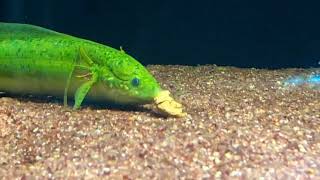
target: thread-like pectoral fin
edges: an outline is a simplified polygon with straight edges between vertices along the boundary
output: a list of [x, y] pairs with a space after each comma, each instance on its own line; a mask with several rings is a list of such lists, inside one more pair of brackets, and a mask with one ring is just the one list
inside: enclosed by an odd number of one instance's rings
[[68, 101], [67, 103], [68, 97], [68, 92], [70, 85], [71, 79], [76, 66], [76, 64], [79, 58], [79, 56], [77, 56], [77, 57], [73, 62], [72, 68], [69, 74], [68, 75], [66, 85], [64, 91], [64, 105], [65, 107], [68, 106]]
[[85, 48], [80, 47], [79, 49], [80, 59], [87, 63], [89, 65], [93, 65], [94, 63], [92, 59], [90, 58], [84, 49]]
[[[91, 71], [91, 67], [95, 64], [94, 63], [87, 54], [85, 50], [81, 47], [80, 46], [78, 56], [74, 59], [71, 70], [67, 78], [66, 86], [64, 92], [64, 106], [67, 106], [68, 104], [67, 99], [68, 101], [68, 91], [70, 86], [71, 80], [76, 71], [76, 67], [83, 70], [84, 68], [86, 71], [90, 71], [91, 72], [84, 75], [81, 75], [75, 76], [80, 78], [82, 77], [86, 77], [93, 74]], [[88, 84], [90, 82], [89, 80]], [[83, 85], [85, 85], [84, 83]]]
[[98, 79], [96, 75], [95, 76], [94, 74], [93, 79], [89, 80], [91, 81], [86, 82], [79, 87], [76, 92], [74, 97], [75, 99], [75, 105], [74, 103], [73, 109], [79, 109], [84, 99], [90, 90], [94, 85], [97, 81], [97, 79]]

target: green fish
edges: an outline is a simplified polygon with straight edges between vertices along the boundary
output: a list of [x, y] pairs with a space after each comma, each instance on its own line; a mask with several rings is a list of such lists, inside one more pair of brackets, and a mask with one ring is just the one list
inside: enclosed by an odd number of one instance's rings
[[68, 95], [74, 96], [74, 109], [79, 109], [85, 98], [93, 100], [133, 105], [155, 103], [159, 111], [167, 115], [182, 116], [186, 115], [182, 111], [182, 105], [174, 101], [166, 91], [162, 89], [156, 79], [149, 73], [147, 69], [131, 56], [125, 53], [122, 49], [118, 50], [95, 42], [75, 37], [36, 26], [24, 24], [4, 23], [0, 23], [0, 90], [6, 92], [22, 94], [50, 95], [60, 97], [64, 97], [64, 104], [67, 105]]

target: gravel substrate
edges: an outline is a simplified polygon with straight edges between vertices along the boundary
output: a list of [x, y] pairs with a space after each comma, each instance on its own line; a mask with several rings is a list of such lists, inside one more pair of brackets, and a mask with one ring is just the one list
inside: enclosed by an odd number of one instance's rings
[[78, 111], [71, 111], [63, 107], [62, 102], [51, 97], [11, 97], [5, 94], [0, 95], [0, 177], [5, 179], [20, 178], [27, 179], [36, 177], [45, 178], [76, 178], [165, 179], [223, 178], [227, 177], [250, 178], [265, 177], [275, 179], [295, 178], [293, 179], [320, 178], [320, 89], [306, 85], [295, 87], [285, 87], [281, 82], [292, 75], [310, 73], [313, 69], [295, 69], [273, 70], [243, 69], [230, 67], [204, 66], [189, 67], [185, 66], [148, 66], [150, 70], [161, 83], [164, 88], [170, 90], [177, 100], [185, 106], [188, 115], [183, 118], [165, 118], [153, 113], [150, 105], [143, 108], [87, 106]]

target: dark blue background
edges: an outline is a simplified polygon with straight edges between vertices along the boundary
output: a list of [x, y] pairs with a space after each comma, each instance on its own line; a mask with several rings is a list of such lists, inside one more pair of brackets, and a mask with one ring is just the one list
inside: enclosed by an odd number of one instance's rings
[[125, 50], [144, 64], [186, 64], [190, 65], [205, 64], [230, 65], [241, 67], [259, 67], [274, 68], [297, 67], [319, 67], [320, 55], [320, 10], [319, 3], [308, 1], [288, 1], [284, 0], [272, 1], [255, 1], [249, 2], [237, 0], [231, 1], [216, 1], [212, 0], [184, 1], [163, 0], [159, 1], [93, 0], [79, 0], [75, 1], [61, 0], [34, 1], [22, 0], [0, 0], [0, 21], [30, 23], [99, 42], [115, 47], [123, 46]]

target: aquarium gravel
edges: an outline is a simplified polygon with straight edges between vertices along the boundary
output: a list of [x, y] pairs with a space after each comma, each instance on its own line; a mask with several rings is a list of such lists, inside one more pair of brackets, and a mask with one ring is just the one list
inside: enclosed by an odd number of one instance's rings
[[164, 88], [169, 90], [176, 99], [184, 105], [188, 115], [182, 118], [170, 117], [163, 117], [152, 111], [153, 107], [149, 105], [142, 107], [117, 107], [88, 105], [76, 112], [65, 108], [59, 99], [51, 97], [35, 97], [23, 96], [17, 97], [0, 93], [0, 176], [4, 179], [18, 178], [22, 179], [47, 178], [51, 179], [68, 178], [84, 179], [99, 178], [122, 179], [170, 179], [227, 178], [256, 178], [263, 177], [275, 179], [295, 179], [320, 178], [320, 90], [303, 84], [299, 86], [285, 86], [283, 81], [298, 74], [311, 74], [312, 69], [292, 69], [274, 70], [244, 69], [209, 65], [192, 67], [184, 66], [148, 66], [149, 71], [154, 74]]

